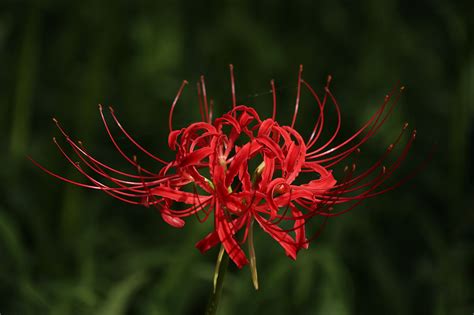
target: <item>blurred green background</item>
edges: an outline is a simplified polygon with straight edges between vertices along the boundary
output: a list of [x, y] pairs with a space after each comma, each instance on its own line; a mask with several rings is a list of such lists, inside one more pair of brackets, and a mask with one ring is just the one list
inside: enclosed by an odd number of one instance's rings
[[[175, 120], [177, 128], [198, 119], [195, 83], [201, 73], [206, 75], [209, 94], [215, 98], [219, 114], [231, 107], [228, 63], [235, 63], [238, 101], [255, 107], [265, 116], [271, 113], [270, 79], [277, 79], [280, 121], [287, 124], [293, 108], [298, 65], [305, 64], [304, 78], [321, 92], [328, 74], [333, 74], [333, 90], [343, 110], [343, 135], [349, 135], [366, 120], [398, 80], [407, 87], [399, 106], [379, 135], [362, 147], [361, 165], [377, 159], [398, 133], [405, 120], [418, 129], [417, 141], [397, 178], [403, 178], [427, 158], [434, 144], [438, 146], [430, 162], [413, 180], [389, 194], [368, 201], [346, 215], [331, 219], [323, 234], [294, 262], [285, 257], [280, 247], [264, 233], [257, 233], [256, 247], [261, 289], [256, 293], [252, 287], [249, 270], [232, 268], [226, 280], [220, 314], [471, 314], [474, 310], [474, 198], [472, 161], [474, 154], [474, 66], [472, 1], [292, 1], [115, 1], [23, 1], [1, 0], [0, 5], [0, 140], [4, 147], [0, 159], [0, 314], [5, 315], [46, 314], [88, 314], [109, 315], [132, 314], [202, 314], [211, 288], [216, 249], [202, 256], [193, 246], [212, 226], [190, 219], [183, 231], [167, 226], [153, 210], [125, 205], [99, 192], [84, 190], [55, 180], [33, 166], [24, 156], [30, 155], [58, 173], [80, 179], [52, 144], [51, 137], [59, 135], [50, 118], [55, 115], [75, 137], [84, 141], [90, 150], [112, 165], [122, 165], [101, 124], [96, 104], [113, 105], [125, 126], [149, 149], [167, 157], [167, 111], [183, 78], [192, 82], [176, 110]], [[297, 126], [304, 136], [312, 124], [314, 106], [306, 95]], [[132, 147], [123, 139], [122, 145]]]

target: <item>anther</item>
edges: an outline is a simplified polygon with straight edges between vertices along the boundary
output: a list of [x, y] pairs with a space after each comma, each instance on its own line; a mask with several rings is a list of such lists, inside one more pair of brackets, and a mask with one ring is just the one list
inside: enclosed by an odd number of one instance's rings
[[326, 86], [328, 86], [332, 80], [332, 75], [328, 75], [327, 80], [327, 81], [326, 84], [327, 82]]

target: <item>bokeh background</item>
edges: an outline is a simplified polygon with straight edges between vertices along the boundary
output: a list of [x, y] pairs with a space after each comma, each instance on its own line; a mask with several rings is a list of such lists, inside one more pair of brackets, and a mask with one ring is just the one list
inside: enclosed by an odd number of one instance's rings
[[[415, 145], [393, 183], [411, 173], [422, 163], [426, 167], [409, 182], [390, 194], [367, 201], [350, 213], [330, 220], [323, 234], [294, 262], [285, 257], [280, 247], [264, 233], [257, 233], [256, 244], [261, 290], [254, 292], [248, 268], [231, 268], [226, 280], [220, 314], [471, 314], [474, 310], [474, 198], [472, 161], [474, 154], [474, 66], [472, 1], [346, 1], [341, 0], [305, 1], [146, 1], [57, 1], [0, 1], [0, 140], [3, 148], [0, 157], [0, 314], [5, 315], [46, 314], [150, 315], [202, 314], [212, 285], [212, 275], [217, 249], [202, 256], [193, 246], [212, 225], [190, 220], [182, 231], [167, 226], [152, 209], [125, 205], [99, 192], [74, 187], [49, 177], [26, 160], [28, 154], [56, 172], [79, 179], [50, 140], [59, 134], [50, 118], [55, 115], [77, 139], [83, 140], [92, 152], [114, 165], [124, 165], [105, 134], [96, 104], [113, 105], [127, 128], [150, 150], [168, 158], [172, 156], [167, 147], [167, 111], [183, 78], [192, 82], [176, 110], [175, 120], [177, 128], [198, 119], [195, 83], [201, 74], [206, 75], [209, 93], [215, 99], [217, 113], [225, 112], [231, 104], [227, 64], [235, 64], [239, 103], [256, 106], [263, 116], [271, 114], [270, 78], [277, 79], [280, 122], [289, 123], [294, 102], [298, 64], [305, 64], [304, 78], [321, 92], [328, 74], [333, 74], [333, 89], [343, 110], [343, 135], [348, 135], [370, 116], [388, 91], [400, 81], [406, 88], [398, 107], [377, 138], [364, 145], [360, 159], [362, 167], [379, 158], [406, 120], [419, 131]], [[314, 120], [314, 106], [306, 94], [297, 126], [304, 135]], [[121, 145], [133, 149], [124, 139]]]

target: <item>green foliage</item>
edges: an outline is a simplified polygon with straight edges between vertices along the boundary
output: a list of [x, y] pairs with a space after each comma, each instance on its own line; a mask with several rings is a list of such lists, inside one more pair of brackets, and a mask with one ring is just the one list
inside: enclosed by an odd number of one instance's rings
[[[259, 1], [143, 1], [4, 1], [0, 2], [0, 138], [5, 148], [0, 157], [0, 314], [93, 314], [104, 315], [137, 314], [202, 314], [211, 288], [216, 250], [201, 256], [193, 246], [212, 226], [212, 221], [202, 225], [189, 219], [183, 231], [168, 227], [152, 209], [124, 205], [99, 192], [83, 190], [52, 179], [30, 164], [24, 156], [29, 154], [50, 168], [73, 178], [80, 178], [56, 151], [50, 139], [58, 134], [49, 118], [55, 115], [77, 140], [81, 140], [102, 159], [120, 168], [124, 165], [108, 140], [96, 110], [96, 104], [113, 105], [125, 125], [147, 148], [167, 158], [167, 112], [182, 79], [192, 82], [175, 112], [174, 120], [178, 127], [198, 119], [195, 83], [201, 73], [208, 79], [208, 93], [214, 97], [218, 114], [231, 108], [227, 66], [231, 61], [235, 65], [238, 101], [256, 107], [264, 115], [272, 112], [268, 81], [275, 77], [278, 88], [278, 120], [289, 123], [293, 109], [298, 64], [305, 64], [305, 79], [320, 90], [328, 73], [334, 75], [333, 87], [343, 112], [343, 134], [351, 134], [374, 111], [398, 79], [407, 87], [399, 107], [378, 137], [363, 147], [360, 162], [362, 168], [378, 158], [406, 120], [417, 127], [418, 139], [398, 178], [412, 172], [428, 155], [434, 144], [438, 144], [432, 160], [413, 180], [385, 196], [368, 201], [350, 213], [330, 220], [323, 234], [293, 262], [286, 258], [280, 247], [264, 233], [256, 233], [255, 245], [261, 290], [254, 292], [248, 267], [238, 271], [232, 267], [227, 275], [219, 314], [471, 314], [474, 310], [474, 215], [473, 202], [474, 64], [472, 2], [426, 1]], [[307, 137], [313, 125], [314, 113], [308, 95], [303, 96], [297, 127]], [[126, 139], [119, 140], [128, 151]]]

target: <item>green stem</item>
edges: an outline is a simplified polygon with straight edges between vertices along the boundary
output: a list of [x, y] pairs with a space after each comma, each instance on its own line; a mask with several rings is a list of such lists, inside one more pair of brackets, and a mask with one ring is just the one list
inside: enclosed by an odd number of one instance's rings
[[216, 273], [217, 277], [215, 281], [213, 289], [211, 294], [209, 300], [206, 310], [205, 315], [215, 315], [217, 312], [218, 306], [222, 293], [223, 285], [226, 271], [227, 271], [229, 263], [229, 256], [223, 252], [224, 253], [219, 255], [216, 266]]
[[28, 144], [28, 140], [31, 129], [30, 123], [31, 113], [31, 108], [36, 80], [36, 72], [37, 72], [40, 41], [38, 34], [40, 27], [40, 13], [36, 7], [32, 7], [26, 22], [21, 47], [19, 54], [19, 60], [15, 98], [15, 104], [13, 112], [13, 116], [11, 125], [12, 127], [10, 135], [10, 152], [14, 157], [18, 157], [24, 155]]

